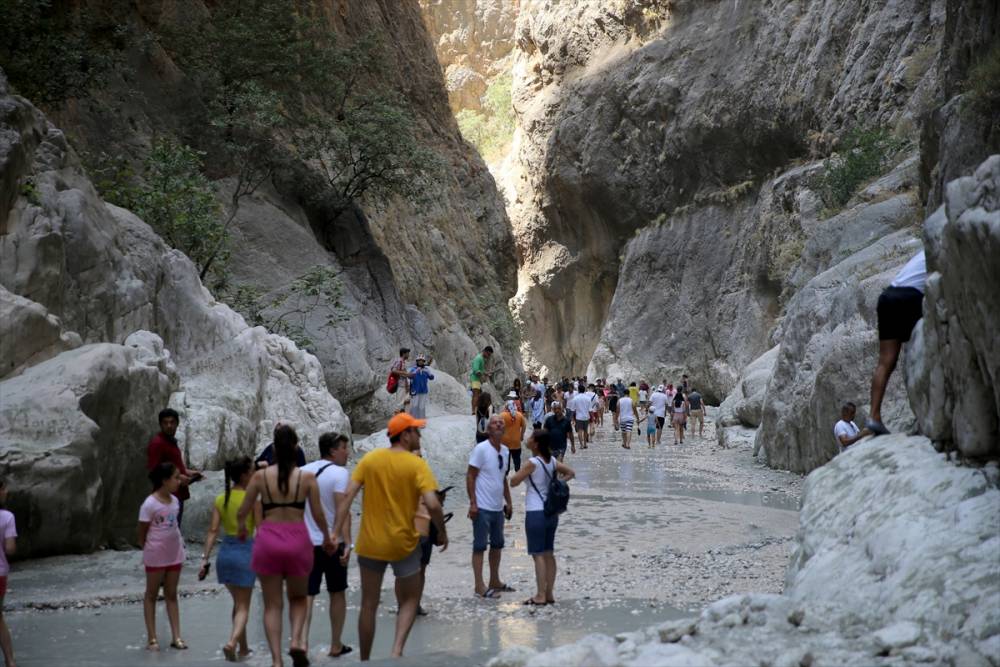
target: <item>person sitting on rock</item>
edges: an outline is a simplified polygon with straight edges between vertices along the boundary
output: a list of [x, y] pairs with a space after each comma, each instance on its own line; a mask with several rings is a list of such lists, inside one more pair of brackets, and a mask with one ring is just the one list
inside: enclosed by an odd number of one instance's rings
[[877, 436], [889, 433], [882, 421], [881, 409], [888, 381], [897, 364], [903, 343], [909, 341], [913, 328], [922, 316], [922, 305], [927, 275], [925, 253], [923, 249], [907, 262], [880, 296], [877, 305], [877, 313], [879, 340], [879, 357], [871, 382], [870, 399], [871, 413], [865, 427]]
[[179, 425], [179, 413], [169, 407], [160, 411], [158, 418], [160, 432], [153, 436], [147, 446], [147, 472], [151, 472], [163, 463], [171, 463], [181, 474], [181, 485], [176, 494], [179, 504], [179, 509], [177, 515], [177, 522], [180, 526], [183, 514], [184, 501], [190, 498], [189, 485], [202, 479], [202, 472], [186, 468], [175, 436]]
[[868, 428], [859, 430], [854, 421], [856, 410], [856, 405], [852, 402], [846, 402], [841, 409], [841, 419], [836, 424], [834, 428], [834, 434], [837, 441], [840, 452], [864, 437], [872, 434]]

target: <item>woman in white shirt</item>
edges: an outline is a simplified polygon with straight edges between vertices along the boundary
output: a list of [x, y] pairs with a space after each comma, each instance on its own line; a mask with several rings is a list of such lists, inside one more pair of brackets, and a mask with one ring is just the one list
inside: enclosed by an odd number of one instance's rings
[[564, 480], [573, 479], [575, 472], [552, 455], [551, 448], [551, 436], [545, 430], [535, 430], [529, 438], [527, 445], [533, 455], [510, 480], [510, 486], [515, 487], [527, 480], [525, 499], [525, 525], [528, 551], [534, 562], [537, 589], [534, 596], [524, 601], [525, 605], [552, 605], [555, 601], [553, 592], [557, 569], [554, 554], [554, 540], [559, 518], [558, 513], [546, 517], [544, 508], [551, 478], [557, 474]]

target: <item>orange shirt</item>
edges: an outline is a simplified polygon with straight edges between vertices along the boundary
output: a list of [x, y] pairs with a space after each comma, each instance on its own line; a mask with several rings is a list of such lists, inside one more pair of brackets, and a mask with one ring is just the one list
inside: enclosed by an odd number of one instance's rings
[[504, 410], [502, 414], [504, 422], [504, 432], [501, 440], [502, 444], [506, 445], [510, 450], [521, 449], [521, 445], [522, 433], [526, 424], [524, 416], [520, 412], [516, 412], [512, 415], [509, 411]]

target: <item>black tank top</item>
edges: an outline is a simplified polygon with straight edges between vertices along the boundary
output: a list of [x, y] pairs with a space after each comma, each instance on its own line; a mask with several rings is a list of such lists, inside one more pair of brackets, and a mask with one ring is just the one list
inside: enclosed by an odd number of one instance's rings
[[[273, 502], [273, 498], [268, 485], [266, 473], [263, 479], [269, 502], [262, 502], [262, 509], [264, 514], [271, 510], [286, 507], [295, 508], [305, 510], [305, 499], [299, 501], [297, 500], [285, 502]], [[295, 492], [293, 497], [298, 499], [298, 496], [302, 473], [299, 471], [296, 484]]]

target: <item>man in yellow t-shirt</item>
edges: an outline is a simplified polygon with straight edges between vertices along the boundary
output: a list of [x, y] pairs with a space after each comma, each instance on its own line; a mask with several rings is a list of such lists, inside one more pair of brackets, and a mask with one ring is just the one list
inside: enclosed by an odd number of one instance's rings
[[[361, 528], [355, 549], [360, 567], [362, 599], [358, 623], [361, 661], [369, 659], [375, 632], [377, 612], [386, 567], [391, 565], [396, 579], [395, 587], [399, 609], [392, 657], [401, 657], [405, 642], [416, 616], [420, 595], [420, 568], [421, 550], [414, 520], [419, 500], [423, 499], [437, 528], [442, 552], [447, 546], [448, 542], [441, 505], [436, 495], [437, 482], [425, 460], [412, 454], [420, 448], [420, 430], [427, 420], [417, 419], [406, 413], [398, 413], [389, 420], [387, 431], [391, 447], [373, 450], [364, 456], [354, 468], [345, 498], [346, 506], [350, 506], [359, 491], [363, 488]], [[341, 535], [348, 512], [338, 515], [334, 529], [337, 536]], [[339, 537], [334, 537], [334, 547], [339, 543]]]
[[510, 454], [509, 462], [517, 472], [520, 468], [521, 460], [521, 449], [527, 422], [523, 414], [517, 410], [516, 405], [511, 404], [515, 399], [516, 394], [512, 391], [508, 396], [507, 408], [502, 413], [504, 424], [504, 431], [501, 440], [502, 444], [507, 446]]

